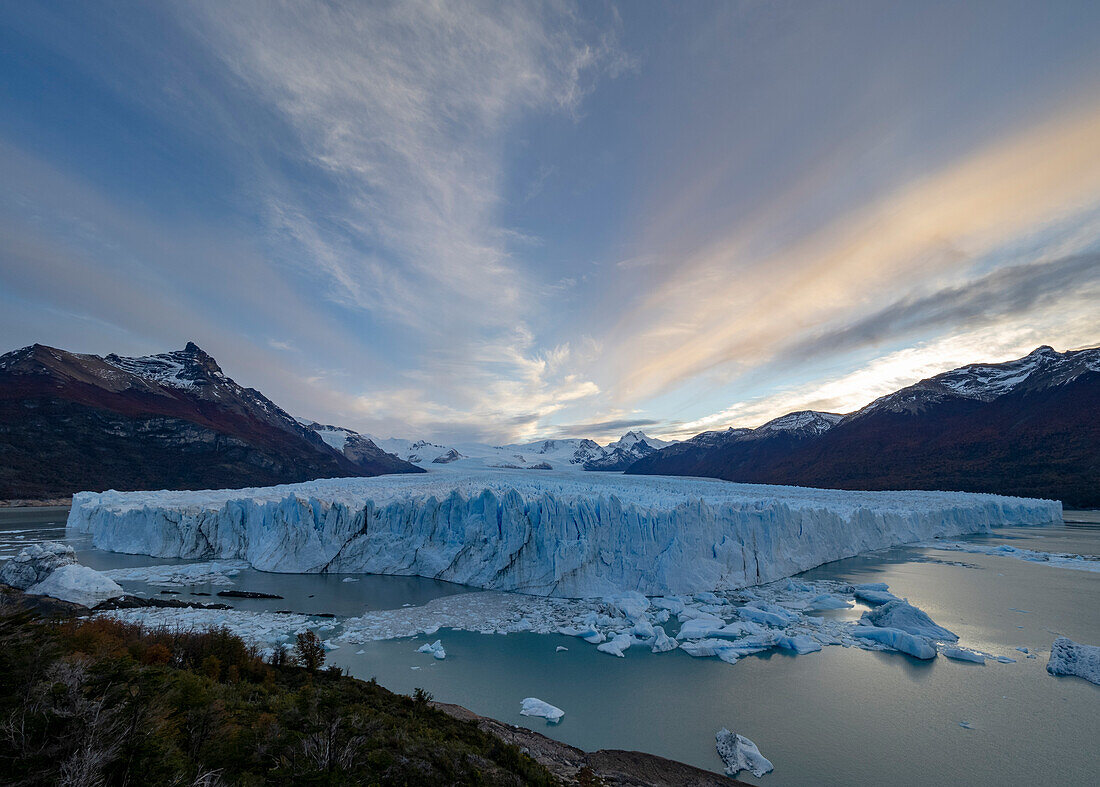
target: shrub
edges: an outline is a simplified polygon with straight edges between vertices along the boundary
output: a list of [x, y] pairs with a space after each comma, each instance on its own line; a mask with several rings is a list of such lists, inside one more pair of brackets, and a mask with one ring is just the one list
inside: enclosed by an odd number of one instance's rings
[[316, 633], [310, 630], [297, 635], [297, 639], [295, 647], [295, 655], [300, 664], [311, 672], [316, 672], [324, 663], [326, 657], [324, 647]]

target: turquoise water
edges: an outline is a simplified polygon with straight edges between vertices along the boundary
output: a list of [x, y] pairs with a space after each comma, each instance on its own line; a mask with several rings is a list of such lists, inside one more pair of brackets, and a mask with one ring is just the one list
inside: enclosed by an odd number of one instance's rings
[[[1019, 660], [1015, 663], [978, 665], [939, 658], [926, 663], [901, 655], [832, 647], [802, 657], [771, 652], [729, 665], [715, 659], [694, 659], [679, 651], [657, 655], [634, 647], [620, 660], [574, 638], [528, 634], [482, 635], [443, 629], [433, 636], [341, 647], [329, 653], [329, 661], [402, 693], [422, 686], [441, 700], [462, 704], [481, 714], [528, 727], [586, 749], [621, 748], [647, 751], [720, 771], [713, 735], [723, 725], [750, 737], [775, 765], [774, 773], [751, 781], [766, 785], [960, 783], [990, 785], [1022, 780], [1055, 784], [1092, 784], [1100, 765], [1100, 688], [1077, 678], [1054, 678], [1044, 671], [1051, 642], [1059, 633], [1088, 644], [1100, 644], [1100, 574], [1034, 564], [1002, 557], [905, 547], [829, 564], [805, 573], [806, 578], [885, 583], [960, 636], [962, 644]], [[286, 600], [230, 601], [237, 609], [289, 609], [343, 615], [416, 603], [470, 588], [415, 578], [366, 577], [346, 584], [337, 576], [275, 575], [247, 570], [237, 577], [236, 588], [280, 593]], [[1100, 530], [1064, 528], [1008, 529], [975, 540], [1043, 551], [1098, 554]], [[0, 512], [0, 530], [25, 532], [0, 537], [0, 555], [30, 540], [64, 537], [63, 514]], [[99, 552], [77, 539], [81, 560], [96, 569], [173, 562]], [[534, 695], [565, 709], [564, 721], [555, 726], [519, 714], [520, 699]], [[442, 662], [415, 652], [417, 646], [441, 638], [449, 655]], [[127, 589], [155, 594], [159, 589], [128, 582]], [[1040, 656], [1030, 660], [1015, 647], [1026, 646]], [[858, 618], [862, 608], [835, 613]]]

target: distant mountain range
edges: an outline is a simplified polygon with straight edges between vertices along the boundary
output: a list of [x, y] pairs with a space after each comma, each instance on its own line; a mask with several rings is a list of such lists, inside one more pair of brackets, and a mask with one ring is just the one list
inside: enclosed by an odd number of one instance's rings
[[64, 497], [80, 490], [185, 489], [270, 485], [330, 477], [364, 476], [424, 470], [385, 453], [363, 441], [337, 451], [255, 389], [245, 388], [226, 377], [214, 359], [191, 342], [183, 350], [139, 358], [78, 354], [37, 344], [0, 356], [0, 499]]
[[461, 469], [488, 468], [585, 471], [622, 471], [638, 460], [672, 443], [650, 437], [639, 431], [629, 431], [617, 441], [601, 446], [591, 439], [581, 438], [547, 439], [526, 443], [499, 445], [472, 442], [447, 445], [427, 441], [362, 435], [348, 428], [303, 421], [307, 427], [314, 430], [330, 445], [345, 452], [359, 441], [365, 439], [380, 449], [418, 466], [434, 469]]
[[1100, 507], [1100, 348], [1060, 353], [1044, 345], [1021, 359], [999, 364], [973, 364], [932, 377], [879, 399], [849, 415], [809, 411], [787, 414], [757, 428], [706, 432], [643, 457], [626, 470], [631, 474], [706, 476], [744, 482], [871, 490], [896, 489], [931, 489], [985, 492], [1062, 500], [1067, 506]]
[[37, 344], [0, 356], [0, 499], [63, 497], [80, 490], [185, 489], [257, 486], [333, 477], [488, 468], [539, 470], [624, 471], [633, 474], [709, 476], [734, 481], [854, 489], [930, 489], [974, 491], [1059, 499], [1071, 506], [1100, 507], [1100, 348], [1062, 353], [1042, 346], [1024, 358], [1001, 364], [975, 364], [938, 375], [879, 399], [851, 415], [801, 410], [756, 427], [707, 432], [674, 444], [632, 430], [605, 447], [585, 437], [500, 445], [379, 438], [347, 428], [294, 418], [256, 390], [240, 386], [224, 374], [214, 359], [191, 342], [183, 350], [138, 358], [84, 355]]

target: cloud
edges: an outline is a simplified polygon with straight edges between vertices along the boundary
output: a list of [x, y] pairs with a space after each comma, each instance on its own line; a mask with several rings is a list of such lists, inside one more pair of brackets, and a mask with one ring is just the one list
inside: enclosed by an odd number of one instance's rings
[[926, 295], [902, 298], [854, 322], [837, 329], [828, 330], [802, 341], [782, 353], [783, 362], [807, 360], [828, 352], [838, 353], [850, 349], [879, 344], [900, 337], [915, 335], [927, 330], [949, 328], [956, 331], [971, 326], [991, 323], [1012, 316], [1020, 317], [1055, 302], [1075, 301], [1087, 308], [1095, 304], [1100, 291], [1100, 253], [1095, 252], [1069, 256], [1052, 261], [1017, 265], [998, 269], [973, 281], [941, 289]]
[[994, 141], [929, 174], [904, 183], [806, 235], [768, 244], [776, 250], [761, 255], [752, 251], [761, 245], [758, 233], [775, 231], [770, 217], [736, 223], [730, 232], [691, 247], [687, 239], [663, 239], [659, 247], [690, 248], [683, 254], [646, 269], [643, 294], [606, 339], [613, 365], [601, 387], [615, 391], [617, 405], [628, 406], [668, 392], [689, 381], [711, 375], [719, 384], [781, 356], [783, 349], [868, 312], [908, 291], [927, 287], [980, 265], [995, 265], [996, 256], [1040, 232], [1057, 228], [1096, 207], [1100, 190], [1100, 102], [1083, 100], [1081, 108], [1058, 114], [1042, 125]]

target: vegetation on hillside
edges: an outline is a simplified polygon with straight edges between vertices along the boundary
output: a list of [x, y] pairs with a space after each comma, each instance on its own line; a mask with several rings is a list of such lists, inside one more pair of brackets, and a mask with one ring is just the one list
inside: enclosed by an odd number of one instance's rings
[[344, 675], [337, 669], [310, 669], [291, 662], [304, 659], [317, 668], [324, 659], [307, 636], [291, 654], [281, 649], [271, 661], [264, 661], [257, 650], [224, 629], [203, 632], [149, 631], [103, 618], [48, 622], [24, 613], [0, 614], [0, 783], [26, 785], [297, 785], [552, 784], [554, 779], [540, 764], [469, 722], [457, 720], [431, 707], [424, 691], [411, 698]]

